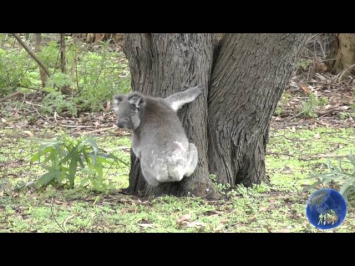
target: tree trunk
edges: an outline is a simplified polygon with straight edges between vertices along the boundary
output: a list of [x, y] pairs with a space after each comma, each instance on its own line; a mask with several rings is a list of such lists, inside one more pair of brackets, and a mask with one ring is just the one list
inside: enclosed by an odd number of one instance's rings
[[[42, 40], [41, 33], [36, 33], [35, 36], [35, 52], [38, 53], [41, 51]], [[48, 78], [46, 72], [39, 66], [40, 77], [42, 85], [42, 88], [44, 88]]]
[[131, 151], [131, 169], [129, 177], [129, 185], [127, 192], [144, 196], [157, 196], [165, 194], [179, 196], [192, 195], [210, 198], [217, 198], [218, 194], [215, 189], [209, 176], [207, 154], [207, 90], [210, 80], [213, 50], [213, 34], [126, 34], [124, 50], [129, 62], [132, 79], [132, 90], [156, 97], [166, 97], [174, 93], [181, 91], [186, 87], [192, 87], [200, 84], [206, 87], [205, 96], [200, 97], [194, 102], [183, 107], [177, 114], [182, 122], [190, 142], [194, 143], [198, 149], [199, 159], [198, 165], [193, 175], [178, 182], [166, 183], [154, 188], [147, 184], [141, 174], [139, 162]]
[[254, 183], [269, 182], [265, 170], [265, 152], [268, 141], [269, 124], [273, 113], [291, 74], [301, 49], [309, 35], [305, 34], [226, 34], [220, 43], [220, 48], [213, 69], [209, 94], [208, 110], [209, 118], [209, 148], [208, 152], [210, 173], [216, 174], [218, 183], [229, 184], [233, 186], [240, 183], [249, 186]]
[[132, 80], [132, 89], [147, 95], [165, 97], [186, 88], [201, 84], [209, 88], [207, 102], [207, 93], [179, 111], [179, 116], [182, 121], [188, 137], [198, 147], [199, 163], [194, 175], [180, 182], [163, 184], [155, 188], [148, 186], [141, 174], [138, 160], [131, 152], [131, 168], [127, 192], [143, 196], [167, 194], [181, 196], [192, 194], [198, 196], [219, 197], [209, 177], [210, 172], [216, 174], [218, 182], [233, 185], [240, 183], [248, 186], [254, 183], [268, 182], [265, 172], [265, 151], [268, 140], [268, 130], [271, 117], [289, 79], [302, 46], [310, 35], [304, 34], [225, 34], [217, 47], [213, 46], [216, 39], [215, 34], [127, 34], [125, 42], [124, 51], [129, 61]]
[[[61, 66], [61, 70], [63, 74], [67, 74], [66, 59], [66, 49], [65, 36], [64, 34], [60, 34], [60, 48]], [[70, 95], [72, 92], [72, 88], [69, 86], [66, 85], [61, 87], [61, 91], [63, 94]]]
[[342, 79], [350, 75], [350, 74], [355, 75], [355, 34], [335, 34], [335, 41], [332, 48], [332, 51], [329, 56], [330, 58], [334, 58], [334, 60], [326, 61], [328, 62], [328, 66], [332, 73], [337, 73], [335, 74], [341, 73]]

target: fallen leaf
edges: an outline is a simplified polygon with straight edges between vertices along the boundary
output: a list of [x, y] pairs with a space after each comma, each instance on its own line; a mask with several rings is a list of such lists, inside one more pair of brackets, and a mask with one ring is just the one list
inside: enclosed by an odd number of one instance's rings
[[269, 208], [270, 207], [263, 207], [259, 209], [259, 212], [267, 211]]
[[281, 229], [277, 232], [282, 233], [287, 233], [291, 232], [289, 229], [285, 228], [283, 229]]
[[155, 226], [152, 224], [140, 224], [138, 225], [144, 228], [151, 228]]
[[205, 224], [201, 222], [195, 221], [193, 222], [186, 222], [186, 227], [200, 227], [205, 226]]
[[23, 131], [23, 132], [31, 137], [35, 136], [34, 135], [31, 131]]
[[221, 224], [219, 225], [215, 228], [215, 232], [219, 232], [223, 230], [222, 229], [225, 227], [223, 226], [225, 225]]
[[180, 223], [184, 221], [190, 220], [191, 218], [191, 214], [186, 214], [182, 216], [181, 216], [179, 220], [178, 218], [178, 223]]
[[312, 137], [319, 139], [321, 138], [320, 134], [318, 133], [316, 134]]
[[305, 93], [308, 94], [310, 93], [309, 89], [304, 85], [300, 85], [300, 86]]

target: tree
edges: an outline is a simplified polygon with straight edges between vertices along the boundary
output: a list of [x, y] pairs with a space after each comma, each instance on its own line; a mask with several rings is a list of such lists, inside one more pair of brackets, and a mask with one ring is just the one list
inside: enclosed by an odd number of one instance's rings
[[344, 78], [351, 74], [355, 76], [355, 34], [347, 34], [334, 34], [335, 40], [333, 44], [332, 51], [329, 55], [329, 58], [334, 60], [328, 60], [328, 66], [331, 71], [336, 74], [341, 73], [341, 77]]
[[218, 42], [215, 34], [127, 34], [125, 41], [124, 50], [129, 62], [132, 79], [132, 90], [156, 97], [165, 97], [186, 88], [201, 84], [205, 86], [205, 94], [193, 103], [182, 108], [178, 114], [189, 138], [198, 147], [199, 163], [194, 175], [177, 183], [168, 183], [154, 188], [147, 185], [141, 174], [139, 162], [131, 151], [131, 168], [127, 192], [144, 196], [168, 194], [179, 196], [191, 194], [208, 198], [219, 197], [210, 178], [210, 173], [217, 175], [217, 181], [234, 185], [241, 182], [246, 185], [268, 181], [265, 172], [265, 151], [268, 138], [269, 122], [293, 69], [300, 51], [308, 36], [307, 34], [227, 34]]

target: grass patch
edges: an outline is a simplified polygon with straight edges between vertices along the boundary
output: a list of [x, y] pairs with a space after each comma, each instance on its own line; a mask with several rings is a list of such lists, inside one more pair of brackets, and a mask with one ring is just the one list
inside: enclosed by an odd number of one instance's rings
[[[267, 147], [266, 168], [271, 181], [270, 185], [262, 184], [247, 188], [239, 186], [232, 190], [221, 190], [229, 198], [217, 201], [208, 201], [198, 198], [187, 197], [179, 198], [166, 196], [147, 201], [117, 193], [117, 190], [128, 186], [128, 167], [104, 167], [104, 175], [110, 185], [105, 193], [98, 192], [89, 187], [81, 186], [78, 181], [73, 189], [56, 189], [51, 186], [36, 190], [28, 188], [18, 191], [14, 189], [18, 181], [33, 182], [44, 172], [37, 164], [30, 164], [29, 159], [38, 148], [39, 144], [21, 136], [16, 137], [15, 133], [6, 129], [0, 130], [0, 192], [0, 232], [7, 232], [353, 232], [355, 228], [354, 209], [350, 208], [343, 224], [335, 229], [324, 231], [318, 230], [309, 223], [305, 214], [305, 204], [312, 191], [304, 192], [303, 188], [316, 180], [306, 179], [311, 173], [327, 171], [325, 164], [329, 159], [336, 164], [338, 158], [329, 158], [329, 156], [348, 155], [354, 144], [354, 129], [341, 129], [316, 128], [312, 129], [288, 129], [271, 131], [269, 143]], [[129, 164], [129, 158], [130, 137], [103, 136], [95, 138], [99, 147], [103, 147]]]

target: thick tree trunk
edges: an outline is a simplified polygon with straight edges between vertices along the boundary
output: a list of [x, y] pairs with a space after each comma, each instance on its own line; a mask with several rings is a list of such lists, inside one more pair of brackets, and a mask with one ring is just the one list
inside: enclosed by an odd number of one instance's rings
[[289, 79], [302, 46], [310, 35], [304, 34], [226, 34], [221, 41], [219, 51], [214, 64], [209, 95], [208, 111], [209, 117], [209, 159], [210, 173], [216, 174], [218, 182], [234, 185], [240, 183], [248, 186], [254, 183], [269, 182], [265, 172], [265, 151], [268, 140], [268, 130], [271, 117]]
[[328, 62], [328, 67], [332, 72], [337, 74], [342, 72], [342, 78], [344, 78], [351, 74], [355, 76], [355, 34], [335, 34], [335, 41], [332, 48], [332, 52], [330, 53], [329, 58], [335, 58], [326, 62]]
[[165, 97], [182, 90], [186, 87], [192, 87], [200, 84], [206, 87], [204, 95], [191, 104], [183, 107], [178, 113], [190, 141], [194, 143], [198, 149], [199, 159], [198, 167], [193, 175], [184, 179], [180, 182], [174, 182], [161, 185], [155, 188], [148, 185], [142, 176], [140, 166], [135, 156], [131, 151], [131, 167], [128, 192], [145, 196], [158, 196], [164, 194], [180, 196], [190, 195], [201, 196], [208, 198], [216, 198], [218, 195], [209, 177], [207, 154], [207, 97], [211, 74], [214, 34], [126, 34], [124, 50], [129, 62], [132, 79], [132, 90], [148, 95], [158, 97]]

